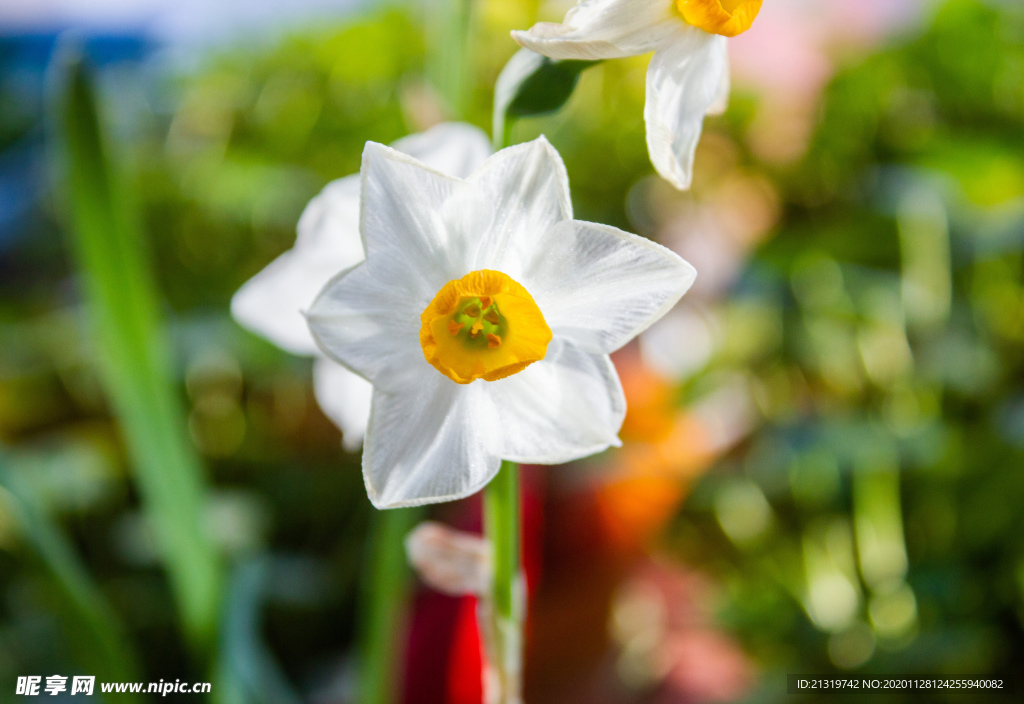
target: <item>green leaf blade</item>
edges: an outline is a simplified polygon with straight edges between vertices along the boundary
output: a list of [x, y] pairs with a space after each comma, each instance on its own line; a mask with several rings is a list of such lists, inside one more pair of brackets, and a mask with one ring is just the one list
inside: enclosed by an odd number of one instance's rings
[[200, 652], [210, 647], [215, 637], [221, 586], [221, 570], [215, 548], [203, 529], [205, 489], [202, 466], [186, 434], [182, 409], [173, 387], [169, 359], [170, 346], [161, 321], [157, 291], [130, 198], [111, 161], [104, 138], [91, 77], [81, 56], [63, 47], [56, 60], [54, 120], [59, 148], [57, 162], [70, 239], [82, 282], [105, 387], [126, 442], [147, 515], [157, 535], [189, 639]]

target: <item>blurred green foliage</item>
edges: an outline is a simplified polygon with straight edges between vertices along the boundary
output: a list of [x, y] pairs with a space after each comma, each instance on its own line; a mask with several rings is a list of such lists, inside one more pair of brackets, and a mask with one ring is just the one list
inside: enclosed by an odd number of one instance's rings
[[195, 649], [206, 653], [213, 645], [220, 606], [220, 564], [205, 530], [206, 485], [198, 455], [186, 435], [181, 409], [170, 379], [167, 338], [158, 311], [159, 303], [132, 200], [114, 163], [110, 160], [93, 89], [93, 79], [81, 55], [63, 46], [54, 61], [59, 76], [55, 99], [55, 120], [60, 154], [57, 172], [64, 177], [59, 187], [63, 197], [71, 248], [76, 254], [102, 377], [130, 455], [155, 536], [175, 589], [186, 635]]
[[[939, 6], [925, 32], [846, 66], [827, 89], [820, 121], [806, 158], [775, 176], [787, 206], [776, 233], [753, 260], [730, 305], [752, 300], [779, 310], [779, 346], [749, 361], [766, 425], [699, 486], [676, 526], [673, 543], [686, 558], [715, 572], [725, 585], [720, 612], [771, 675], [754, 698], [770, 699], [786, 672], [977, 673], [1013, 677], [1024, 655], [1024, 468], [1024, 258], [1024, 73], [1024, 7], [957, 0]], [[872, 696], [877, 701], [946, 701], [940, 692], [921, 697], [891, 692]], [[985, 694], [973, 700], [1011, 701], [1013, 694]]]
[[[65, 626], [65, 640], [79, 663], [100, 678], [109, 681], [134, 681], [139, 674], [134, 652], [125, 638], [124, 627], [102, 594], [98, 592], [73, 547], [47, 514], [47, 508], [41, 506], [33, 487], [19, 474], [0, 464], [0, 487], [4, 492], [4, 507], [7, 517], [29, 545], [50, 579], [40, 585], [44, 591], [56, 591], [55, 601], [59, 606]], [[129, 694], [129, 701], [138, 699]], [[6, 463], [6, 458], [0, 457], [0, 462]]]

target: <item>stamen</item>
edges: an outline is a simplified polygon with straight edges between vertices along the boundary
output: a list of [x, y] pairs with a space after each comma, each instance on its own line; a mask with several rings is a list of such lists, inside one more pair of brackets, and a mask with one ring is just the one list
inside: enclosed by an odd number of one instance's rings
[[450, 320], [448, 324], [448, 330], [451, 335], [457, 336], [464, 326], [464, 323], [458, 322], [454, 320]]
[[496, 348], [500, 346], [502, 341], [499, 335], [487, 333], [488, 348], [492, 349]]

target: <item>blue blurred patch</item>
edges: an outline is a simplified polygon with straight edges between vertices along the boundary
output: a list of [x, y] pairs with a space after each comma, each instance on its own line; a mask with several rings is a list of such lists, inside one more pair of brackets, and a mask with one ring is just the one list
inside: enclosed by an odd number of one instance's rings
[[[7, 251], [32, 229], [32, 220], [37, 212], [34, 206], [47, 187], [44, 140], [46, 71], [55, 49], [64, 33], [55, 31], [46, 33], [0, 34], [0, 98], [5, 106], [6, 116], [0, 116], [0, 254]], [[140, 63], [149, 58], [155, 48], [153, 41], [141, 34], [82, 34], [76, 32], [76, 38], [92, 64], [101, 69], [107, 66]]]
[[4, 251], [17, 239], [17, 235], [24, 230], [23, 225], [42, 186], [39, 178], [38, 159], [42, 151], [38, 145], [33, 145], [23, 141], [15, 145], [0, 155], [0, 252]]
[[[63, 32], [50, 32], [46, 33], [0, 34], [0, 70], [35, 70], [41, 74], [45, 71], [57, 43]], [[81, 34], [80, 38], [86, 54], [95, 66], [100, 66], [130, 62], [138, 62], [147, 58], [153, 49], [153, 42], [141, 34]]]

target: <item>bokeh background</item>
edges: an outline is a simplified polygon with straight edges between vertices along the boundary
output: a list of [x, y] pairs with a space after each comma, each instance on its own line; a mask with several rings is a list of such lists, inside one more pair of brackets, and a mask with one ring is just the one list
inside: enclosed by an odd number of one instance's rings
[[[827, 697], [785, 694], [786, 673], [970, 674], [1013, 679], [1024, 660], [1024, 7], [1017, 0], [767, 0], [753, 29], [730, 43], [734, 88], [729, 112], [707, 121], [690, 193], [678, 193], [654, 175], [646, 154], [642, 112], [646, 56], [588, 68], [563, 111], [516, 124], [515, 142], [545, 133], [567, 162], [577, 217], [640, 233], [674, 249], [698, 267], [699, 281], [674, 312], [615, 357], [630, 402], [621, 448], [571, 466], [526, 470], [524, 556], [532, 587], [525, 693], [529, 704], [589, 704], [814, 701]], [[570, 3], [559, 0], [475, 1], [462, 88], [454, 94], [440, 58], [450, 49], [435, 4], [346, 0], [69, 3], [9, 0], [0, 7], [0, 701], [14, 701], [18, 675], [95, 674], [100, 679], [213, 681], [211, 701], [355, 703], [362, 671], [354, 644], [370, 600], [404, 595], [400, 569], [383, 582], [396, 593], [379, 597], [370, 578], [375, 516], [363, 490], [358, 455], [348, 454], [312, 396], [311, 364], [243, 331], [229, 316], [228, 301], [240, 285], [293, 243], [303, 205], [329, 181], [356, 171], [365, 140], [385, 142], [456, 117], [489, 128], [493, 80], [516, 48], [507, 31], [562, 16]], [[70, 231], [53, 104], [55, 51], [72, 40], [94, 69], [101, 120], [142, 234], [143, 256], [130, 260], [155, 293], [158, 338], [170, 371], [167, 428], [180, 429], [184, 453], [126, 442], [126, 403], [110, 390], [132, 386], [130, 365], [103, 369], [89, 281]], [[408, 607], [398, 611], [390, 656], [408, 704], [478, 704], [481, 686], [473, 601], [433, 593], [410, 577]], [[430, 510], [429, 516], [466, 530], [480, 530], [476, 497]], [[885, 693], [871, 701], [1013, 701], [1013, 694]], [[195, 563], [165, 558], [153, 526], [179, 531], [199, 549]], [[196, 480], [177, 493], [159, 480], [180, 470]]]

